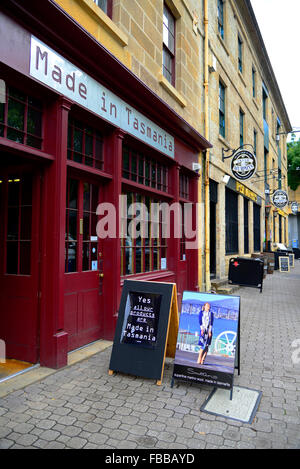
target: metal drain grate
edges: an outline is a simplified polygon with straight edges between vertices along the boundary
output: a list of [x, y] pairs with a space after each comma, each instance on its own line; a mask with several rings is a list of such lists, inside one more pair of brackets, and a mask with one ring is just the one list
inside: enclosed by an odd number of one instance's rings
[[200, 410], [207, 413], [220, 416], [247, 423], [251, 423], [254, 417], [260, 402], [262, 394], [260, 391], [237, 386], [233, 386], [232, 400], [230, 400], [230, 391], [218, 388], [213, 390], [209, 397], [201, 407]]

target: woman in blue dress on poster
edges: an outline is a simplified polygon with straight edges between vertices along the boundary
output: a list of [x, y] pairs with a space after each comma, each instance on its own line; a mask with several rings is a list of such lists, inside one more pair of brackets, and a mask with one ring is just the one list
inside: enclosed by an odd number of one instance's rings
[[209, 303], [205, 303], [201, 310], [199, 314], [200, 332], [199, 339], [200, 351], [198, 355], [197, 363], [203, 365], [207, 355], [209, 347], [211, 343], [212, 339], [213, 326], [214, 316], [211, 310], [211, 306]]

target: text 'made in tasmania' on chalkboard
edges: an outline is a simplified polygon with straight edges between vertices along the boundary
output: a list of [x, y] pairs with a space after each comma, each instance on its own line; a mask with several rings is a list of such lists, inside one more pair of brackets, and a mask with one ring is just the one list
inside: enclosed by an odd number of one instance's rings
[[279, 259], [279, 268], [280, 272], [289, 272], [290, 270], [290, 264], [289, 257], [287, 256], [280, 256]]
[[119, 311], [109, 369], [110, 376], [117, 371], [141, 377], [157, 379], [157, 384], [161, 384], [164, 368], [165, 356], [175, 356], [179, 320], [178, 316], [176, 284], [170, 283], [125, 280], [122, 292]]
[[128, 292], [125, 308], [121, 339], [121, 343], [126, 344], [138, 344], [144, 347], [155, 347], [157, 340], [158, 325], [161, 301], [162, 295], [154, 293], [136, 292]]

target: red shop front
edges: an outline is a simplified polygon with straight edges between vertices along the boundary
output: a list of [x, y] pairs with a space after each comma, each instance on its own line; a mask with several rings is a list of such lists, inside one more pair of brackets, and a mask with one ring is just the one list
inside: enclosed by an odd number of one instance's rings
[[[0, 104], [0, 205], [2, 223], [0, 229], [0, 339], [5, 341], [7, 357], [56, 368], [66, 365], [68, 352], [98, 339], [113, 339], [122, 285], [124, 278], [176, 282], [180, 301], [183, 290], [197, 290], [198, 257], [196, 249], [187, 249], [185, 236], [175, 237], [177, 220], [171, 214], [168, 222], [163, 214], [157, 219], [155, 236], [145, 236], [142, 230], [147, 228], [151, 234], [152, 222], [149, 216], [158, 204], [181, 207], [188, 203], [195, 219], [198, 178], [192, 164], [198, 161], [198, 154], [210, 146], [208, 142], [54, 3], [49, 0], [42, 2], [27, 1], [25, 10], [21, 1], [3, 1], [0, 8], [0, 78], [5, 84], [5, 97]], [[99, 223], [111, 208], [114, 212], [113, 236], [99, 236]], [[129, 208], [139, 206], [140, 223], [136, 223], [136, 214]], [[120, 209], [124, 202], [127, 209], [125, 224]], [[74, 36], [81, 45], [80, 51], [72, 45]], [[166, 224], [170, 225], [170, 236], [163, 235]], [[56, 31], [64, 31], [63, 37]]]

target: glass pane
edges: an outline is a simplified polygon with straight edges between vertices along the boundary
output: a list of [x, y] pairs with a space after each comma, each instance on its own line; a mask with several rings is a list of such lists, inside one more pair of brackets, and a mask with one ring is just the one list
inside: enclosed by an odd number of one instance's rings
[[34, 148], [41, 149], [42, 147], [42, 143], [41, 139], [30, 136], [27, 136], [26, 140], [26, 144]]
[[66, 257], [67, 261], [66, 268], [66, 272], [76, 272], [77, 258], [77, 243], [73, 242], [69, 243], [66, 243], [67, 256]]
[[24, 205], [31, 205], [32, 203], [32, 179], [31, 175], [25, 175], [27, 176], [22, 176], [21, 183], [22, 193], [21, 200], [21, 204]]
[[86, 134], [85, 137], [85, 155], [93, 156], [93, 136]]
[[125, 249], [126, 263], [126, 275], [135, 273], [134, 272], [133, 269], [133, 252], [132, 248], [127, 248]]
[[20, 239], [24, 241], [29, 240], [27, 241], [31, 240], [31, 234], [32, 214], [32, 210], [30, 206], [26, 206], [21, 208], [21, 224]]
[[144, 160], [142, 156], [140, 154], [139, 159], [139, 164], [138, 162], [139, 170], [139, 178], [138, 182], [141, 184], [145, 183], [144, 182]]
[[6, 268], [6, 272], [9, 274], [18, 274], [18, 242], [7, 242], [7, 251]]
[[73, 241], [77, 240], [77, 211], [73, 210], [68, 210], [68, 219], [69, 217], [68, 224], [68, 239], [69, 241]]
[[96, 162], [95, 165], [97, 169], [102, 169], [103, 163], [103, 145], [101, 140], [96, 139], [95, 146], [95, 158]]
[[24, 143], [24, 135], [22, 132], [8, 128], [7, 131], [7, 138], [18, 143]]
[[9, 90], [9, 96], [12, 97], [16, 98], [21, 101], [26, 102], [26, 98], [25, 94], [24, 94], [20, 91], [14, 88], [10, 87]]
[[37, 136], [41, 137], [42, 131], [42, 114], [41, 112], [36, 110], [29, 107], [28, 109], [27, 122], [27, 132], [36, 136]]
[[19, 209], [18, 207], [8, 208], [7, 225], [7, 240], [18, 240], [19, 220]]
[[151, 269], [150, 260], [151, 250], [149, 247], [145, 249], [145, 272], [149, 272]]
[[91, 185], [88, 183], [84, 183], [84, 195], [83, 206], [83, 210], [88, 211], [92, 210], [91, 209], [90, 205], [91, 193]]
[[69, 182], [69, 202], [68, 207], [76, 209], [77, 207], [78, 189], [78, 181], [76, 180], [70, 179]]
[[93, 184], [92, 187], [92, 199], [91, 208], [92, 212], [96, 212], [98, 204], [98, 195], [99, 191], [98, 186], [97, 186]]
[[15, 175], [11, 176], [10, 174], [9, 178], [8, 189], [8, 206], [19, 206], [20, 183], [18, 182], [14, 182], [15, 179], [19, 179]]
[[0, 122], [4, 122], [4, 119], [5, 107], [4, 103], [0, 103]]
[[80, 130], [75, 128], [74, 131], [74, 151], [81, 153], [82, 153], [83, 149], [83, 134], [82, 130]]
[[90, 214], [86, 212], [83, 215], [83, 239], [87, 241], [91, 240], [90, 239]]
[[4, 137], [4, 126], [0, 124], [0, 137]]
[[40, 110], [42, 110], [42, 105], [41, 101], [32, 97], [28, 97], [28, 103], [29, 105], [34, 107]]
[[31, 243], [29, 242], [21, 242], [20, 245], [20, 272], [18, 272], [22, 275], [30, 275], [31, 271]]
[[88, 242], [84, 242], [86, 243], [83, 243], [82, 263], [82, 270], [85, 271], [90, 270], [90, 261], [89, 263], [90, 257], [90, 243]]
[[19, 130], [24, 130], [24, 119], [25, 105], [19, 102], [9, 99], [8, 104], [8, 126], [12, 127]]

